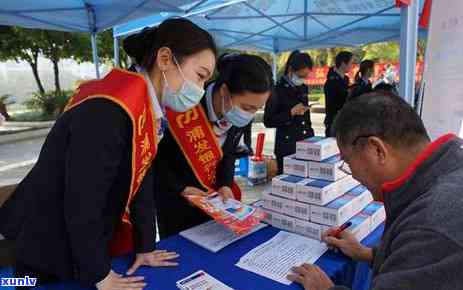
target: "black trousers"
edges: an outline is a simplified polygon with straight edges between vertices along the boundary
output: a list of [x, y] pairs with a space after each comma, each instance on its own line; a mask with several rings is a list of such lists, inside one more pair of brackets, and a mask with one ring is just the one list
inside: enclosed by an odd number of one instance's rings
[[34, 287], [20, 287], [20, 289], [33, 289], [40, 286], [44, 286], [44, 285], [49, 283], [56, 282], [59, 280], [56, 276], [48, 274], [33, 268], [27, 265], [25, 265], [19, 262], [17, 262], [14, 268], [14, 276], [17, 278], [23, 278], [27, 276], [30, 278], [37, 278], [36, 286]]

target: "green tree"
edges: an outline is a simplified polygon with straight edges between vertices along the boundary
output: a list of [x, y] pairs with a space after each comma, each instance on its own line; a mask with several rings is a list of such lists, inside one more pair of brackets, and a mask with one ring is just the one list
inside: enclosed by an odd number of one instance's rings
[[39, 75], [38, 68], [38, 57], [41, 52], [41, 48], [43, 47], [43, 39], [42, 31], [38, 30], [32, 30], [15, 27], [7, 27], [3, 26], [0, 30], [0, 39], [2, 40], [0, 43], [0, 60], [4, 61], [9, 60], [13, 60], [17, 62], [22, 61], [26, 61], [30, 66], [32, 70], [39, 92], [43, 94], [45, 90]]

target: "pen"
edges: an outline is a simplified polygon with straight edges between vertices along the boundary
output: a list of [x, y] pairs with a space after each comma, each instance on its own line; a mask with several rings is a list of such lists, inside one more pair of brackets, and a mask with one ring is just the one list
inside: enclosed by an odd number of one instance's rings
[[352, 225], [352, 222], [348, 221], [350, 222], [347, 222], [340, 226], [332, 235], [334, 237], [339, 239], [340, 238], [340, 234], [346, 229]]

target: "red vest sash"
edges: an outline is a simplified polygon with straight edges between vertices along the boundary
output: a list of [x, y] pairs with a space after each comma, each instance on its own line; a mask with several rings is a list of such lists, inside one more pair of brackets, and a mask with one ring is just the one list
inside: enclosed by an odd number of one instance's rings
[[70, 99], [65, 109], [65, 112], [70, 110], [87, 100], [92, 99], [100, 98], [109, 100], [117, 104], [127, 113], [131, 120], [133, 129], [132, 140], [132, 164], [130, 188], [128, 193], [123, 216], [121, 222], [117, 228], [113, 237], [109, 245], [109, 249], [111, 256], [116, 256], [129, 253], [133, 250], [132, 226], [130, 222], [130, 205], [138, 190], [155, 156], [157, 149], [157, 138], [155, 121], [156, 121], [146, 83], [143, 76], [139, 74], [119, 69], [114, 69], [101, 80], [93, 80], [80, 85], [76, 92]]
[[[207, 188], [210, 191], [217, 190], [216, 183], [216, 173], [218, 165], [224, 155], [204, 110], [200, 104], [186, 112], [176, 112], [167, 108], [166, 111], [166, 116], [168, 120], [170, 130], [174, 138], [177, 142], [196, 177], [203, 187]], [[235, 199], [241, 200], [241, 192], [239, 186], [233, 181], [232, 189]]]

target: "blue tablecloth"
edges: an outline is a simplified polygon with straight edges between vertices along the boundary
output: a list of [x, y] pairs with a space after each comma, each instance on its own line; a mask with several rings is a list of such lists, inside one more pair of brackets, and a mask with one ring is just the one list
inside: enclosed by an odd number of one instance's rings
[[[198, 270], [204, 270], [231, 287], [240, 290], [253, 290], [260, 289], [271, 290], [302, 289], [299, 285], [293, 284], [289, 286], [278, 283], [234, 266], [242, 256], [252, 249], [276, 235], [280, 231], [272, 227], [267, 227], [229, 246], [215, 254], [200, 247], [179, 236], [175, 236], [159, 242], [158, 248], [174, 251], [180, 254], [180, 266], [173, 268], [154, 268], [142, 267], [134, 274], [144, 276], [148, 286], [144, 289], [151, 290], [176, 290], [176, 282]], [[356, 290], [365, 290], [369, 288], [370, 280], [370, 271], [366, 263], [356, 263], [340, 253], [328, 251], [316, 262], [333, 280], [337, 284], [351, 286]], [[124, 274], [134, 257], [127, 256], [113, 259], [113, 270]], [[84, 290], [92, 288], [81, 287], [76, 283], [70, 282], [56, 284], [40, 288], [45, 290]], [[381, 226], [364, 239], [362, 243], [369, 246], [377, 244], [380, 240], [383, 230], [383, 226]], [[11, 269], [0, 269], [0, 277], [12, 277]]]

